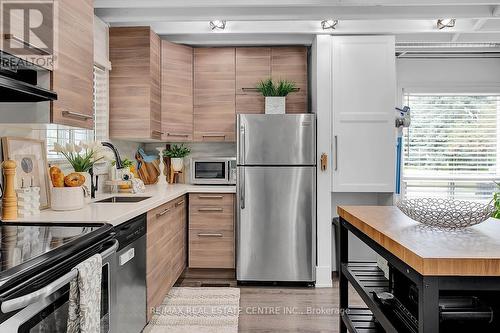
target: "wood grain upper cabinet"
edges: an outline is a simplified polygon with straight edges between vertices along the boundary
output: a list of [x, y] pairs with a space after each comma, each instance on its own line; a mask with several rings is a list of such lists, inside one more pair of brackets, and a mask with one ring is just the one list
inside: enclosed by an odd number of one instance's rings
[[83, 0], [79, 1], [69, 0], [55, 0], [59, 12], [58, 17], [58, 43], [57, 56], [52, 76], [52, 89], [57, 92], [58, 99], [52, 102], [51, 122], [58, 124], [84, 128], [93, 129], [94, 124], [93, 105], [93, 67], [94, 63], [93, 52], [93, 35], [94, 23], [93, 0]]
[[194, 141], [235, 141], [235, 48], [194, 48]]
[[332, 156], [334, 165], [332, 190], [336, 192], [393, 192], [395, 188], [395, 150], [394, 106], [396, 102], [395, 41], [393, 36], [333, 36], [333, 129], [334, 139]]
[[162, 139], [161, 122], [161, 72], [160, 68], [161, 62], [161, 40], [149, 27], [114, 27], [109, 30], [110, 39], [109, 44], [110, 60], [113, 68], [110, 72], [110, 134], [111, 138], [138, 140], [158, 140]]
[[162, 103], [161, 111], [163, 139], [172, 142], [181, 141], [179, 142], [193, 141], [193, 48], [188, 46], [176, 44], [162, 39], [162, 50], [161, 54], [162, 60], [161, 68], [162, 76]]
[[236, 113], [264, 113], [265, 107], [265, 98], [258, 92], [244, 89], [247, 88], [255, 88], [260, 81], [271, 77], [271, 48], [267, 47], [249, 47], [245, 48], [236, 48]]
[[308, 113], [308, 87], [307, 78], [308, 74], [307, 67], [307, 48], [303, 46], [292, 46], [290, 47], [273, 47], [271, 50], [271, 73], [273, 80], [279, 80], [281, 79], [295, 82], [300, 91], [290, 93], [286, 98], [286, 113]]

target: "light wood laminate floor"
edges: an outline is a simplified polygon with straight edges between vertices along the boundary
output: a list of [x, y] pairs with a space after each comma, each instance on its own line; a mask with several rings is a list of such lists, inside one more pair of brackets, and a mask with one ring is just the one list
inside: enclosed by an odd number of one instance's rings
[[[338, 279], [334, 279], [333, 288], [266, 287], [258, 286], [240, 286], [241, 296], [240, 300], [239, 333], [288, 333], [294, 332], [307, 333], [338, 333], [338, 309], [339, 302], [338, 291]], [[363, 306], [363, 302], [352, 288], [349, 295], [350, 305]], [[199, 286], [200, 281], [193, 279], [185, 279], [177, 282], [177, 286]], [[217, 284], [227, 283], [235, 287], [235, 280], [222, 280], [220, 281], [204, 281]]]
[[[338, 293], [338, 282], [334, 281], [334, 288], [290, 288], [268, 287], [241, 287], [241, 296], [240, 303], [241, 311], [239, 319], [239, 332], [263, 333], [268, 332], [305, 332], [309, 333], [338, 332], [338, 306], [339, 302]], [[349, 296], [352, 305], [364, 305], [352, 289]]]

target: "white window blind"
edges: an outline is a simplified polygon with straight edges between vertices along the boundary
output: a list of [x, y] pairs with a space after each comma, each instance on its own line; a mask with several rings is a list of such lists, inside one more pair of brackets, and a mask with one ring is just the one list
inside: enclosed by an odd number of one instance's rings
[[500, 96], [496, 95], [440, 94], [405, 94], [404, 98], [412, 113], [412, 124], [405, 134], [403, 181], [405, 196], [410, 197], [437, 196], [456, 199], [484, 201], [489, 200], [496, 186], [493, 181], [498, 179], [500, 167], [498, 162], [499, 150], [498, 142], [499, 136], [500, 106]]
[[101, 141], [105, 141], [109, 139], [109, 89], [108, 91], [109, 84], [108, 71], [95, 66], [94, 69], [94, 92], [93, 96], [94, 98], [95, 132], [95, 136], [96, 140]]

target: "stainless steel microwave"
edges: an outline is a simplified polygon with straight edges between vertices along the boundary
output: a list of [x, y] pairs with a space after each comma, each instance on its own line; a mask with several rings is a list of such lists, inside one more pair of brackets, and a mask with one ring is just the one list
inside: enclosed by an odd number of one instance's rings
[[236, 157], [210, 157], [208, 158], [195, 158], [191, 159], [191, 163], [190, 174], [191, 184], [222, 185], [231, 185], [236, 184]]

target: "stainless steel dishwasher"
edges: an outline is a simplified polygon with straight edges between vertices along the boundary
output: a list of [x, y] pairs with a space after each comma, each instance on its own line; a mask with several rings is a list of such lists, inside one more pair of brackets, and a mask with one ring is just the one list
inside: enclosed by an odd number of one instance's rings
[[146, 218], [146, 214], [144, 214], [115, 227], [116, 237], [119, 243], [119, 247], [117, 251], [117, 267], [114, 280], [116, 284], [116, 303], [113, 308], [115, 309], [113, 333], [140, 333], [146, 325]]

